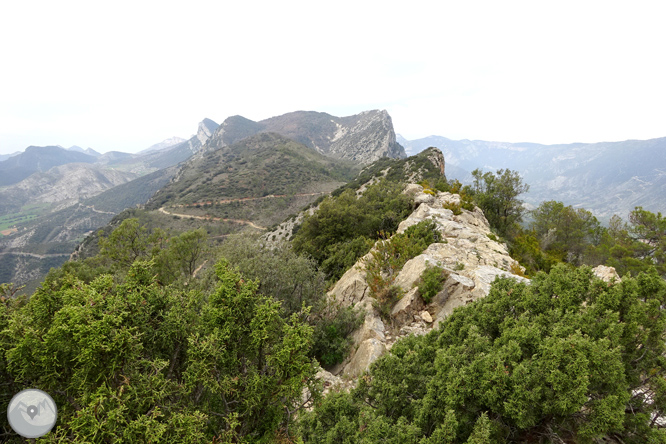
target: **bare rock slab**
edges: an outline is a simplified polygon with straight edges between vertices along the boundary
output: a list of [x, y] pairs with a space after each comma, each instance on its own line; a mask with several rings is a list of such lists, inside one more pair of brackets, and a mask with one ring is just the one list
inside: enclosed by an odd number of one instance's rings
[[366, 372], [370, 365], [386, 352], [386, 348], [385, 344], [377, 339], [371, 338], [362, 342], [354, 354], [351, 360], [344, 369], [343, 372], [344, 377], [349, 378], [355, 378]]
[[621, 281], [621, 279], [614, 267], [604, 266], [605, 265], [600, 265], [592, 269], [594, 275], [604, 281], [608, 283], [617, 282]]
[[399, 325], [409, 323], [413, 321], [414, 315], [419, 313], [424, 307], [423, 299], [418, 294], [418, 288], [413, 288], [402, 297], [395, 305], [391, 313], [392, 318], [396, 320]]

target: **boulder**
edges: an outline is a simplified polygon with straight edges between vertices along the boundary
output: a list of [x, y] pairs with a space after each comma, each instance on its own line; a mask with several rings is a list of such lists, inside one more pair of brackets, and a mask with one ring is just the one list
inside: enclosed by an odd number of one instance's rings
[[385, 342], [385, 326], [381, 318], [376, 312], [369, 298], [356, 305], [357, 308], [363, 308], [365, 311], [365, 316], [363, 324], [353, 334], [353, 339], [355, 344], [359, 344], [368, 339], [374, 338]]
[[618, 282], [622, 280], [621, 279], [614, 267], [604, 266], [605, 265], [600, 265], [592, 269], [594, 275], [604, 281], [608, 283]]
[[431, 204], [435, 202], [435, 196], [427, 193], [420, 193], [414, 197], [414, 203], [417, 205], [424, 203], [427, 204]]
[[457, 274], [451, 274], [445, 282], [443, 288], [433, 299], [430, 306], [435, 314], [435, 319], [433, 327], [437, 327], [441, 321], [450, 315], [454, 309], [460, 306], [465, 305], [473, 300], [472, 291], [476, 285], [474, 281], [468, 277]]
[[353, 355], [349, 363], [345, 367], [343, 371], [343, 376], [347, 378], [356, 378], [365, 372], [373, 362], [385, 353], [386, 347], [382, 341], [374, 338], [370, 338], [360, 343], [358, 348]]
[[413, 183], [411, 183], [406, 185], [405, 190], [404, 188], [403, 193], [409, 196], [416, 196], [421, 194], [425, 194], [423, 192], [423, 187], [420, 185]]
[[468, 277], [453, 273], [448, 276], [448, 277], [444, 283], [442, 290], [433, 298], [430, 305], [437, 312], [444, 306], [449, 298], [456, 297], [464, 293], [469, 293], [474, 289], [475, 285], [474, 281]]
[[528, 283], [531, 281], [526, 278], [518, 276], [493, 266], [484, 265], [476, 268], [472, 272], [472, 277], [475, 283], [474, 295], [475, 299], [487, 296], [490, 290], [491, 285], [497, 276], [511, 278], [520, 282]]
[[[345, 273], [335, 285], [332, 290], [328, 293], [329, 298], [333, 299], [344, 307], [354, 305], [363, 300], [369, 291], [368, 285], [365, 279], [365, 272], [361, 270], [356, 266], [354, 266]], [[358, 262], [357, 265], [364, 263], [362, 262]]]
[[395, 305], [391, 313], [392, 317], [399, 325], [412, 322], [414, 319], [414, 315], [419, 313], [423, 309], [424, 305], [422, 298], [418, 294], [418, 288], [413, 288], [402, 297]]
[[410, 291], [418, 281], [422, 273], [429, 265], [433, 266], [438, 264], [433, 257], [427, 254], [422, 254], [417, 256], [406, 262], [394, 280], [394, 284], [402, 288], [406, 292]]

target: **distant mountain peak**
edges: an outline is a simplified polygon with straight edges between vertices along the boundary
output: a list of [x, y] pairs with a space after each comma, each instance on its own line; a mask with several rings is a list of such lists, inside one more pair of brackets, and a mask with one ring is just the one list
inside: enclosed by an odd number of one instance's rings
[[197, 134], [196, 136], [202, 145], [205, 144], [219, 126], [220, 125], [208, 118], [204, 118], [199, 124]]
[[97, 158], [88, 154], [76, 151], [72, 151], [56, 146], [28, 146], [24, 152], [0, 162], [0, 186], [9, 185], [19, 182], [34, 173], [40, 171], [46, 171], [55, 166], [71, 163], [94, 163]]
[[163, 150], [170, 148], [186, 141], [186, 140], [179, 137], [174, 136], [166, 139], [160, 142], [153, 145], [146, 149], [139, 152], [139, 154], [146, 153]]
[[[79, 146], [74, 145], [66, 149], [69, 151], [73, 151], [82, 153], [97, 157], [101, 155], [101, 154], [89, 147], [85, 149]], [[58, 145], [58, 147], [62, 148], [62, 147]]]
[[401, 158], [406, 157], [404, 149], [397, 141], [390, 116], [386, 110], [369, 110], [352, 116], [338, 117], [322, 112], [300, 110], [273, 117], [257, 122], [238, 115], [227, 118], [219, 127], [208, 143], [208, 149], [212, 150], [233, 144], [245, 138], [258, 133], [271, 132], [277, 133], [330, 157], [355, 161], [365, 165], [382, 157]]

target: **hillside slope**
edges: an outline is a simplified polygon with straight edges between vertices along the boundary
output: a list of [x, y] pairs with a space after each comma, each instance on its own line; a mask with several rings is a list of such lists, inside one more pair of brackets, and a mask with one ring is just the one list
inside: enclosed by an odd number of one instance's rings
[[0, 189], [0, 216], [6, 214], [20, 211], [25, 204], [55, 204], [55, 208], [63, 208], [74, 203], [79, 199], [89, 198], [116, 186], [130, 181], [136, 178], [136, 174], [108, 169], [93, 164], [71, 163], [51, 168], [44, 172], [38, 172], [15, 184]]
[[273, 133], [262, 133], [243, 139], [237, 143], [208, 152], [184, 165], [174, 180], [154, 195], [146, 207], [150, 210], [169, 205], [195, 204], [209, 201], [240, 198], [256, 198], [271, 195], [288, 195], [320, 192], [334, 184], [338, 185], [353, 177], [354, 165], [329, 158], [283, 136]]
[[36, 172], [47, 171], [53, 167], [70, 163], [94, 163], [97, 157], [75, 151], [71, 151], [57, 146], [48, 146], [44, 147], [30, 146], [23, 152], [0, 162], [0, 186], [10, 185], [21, 181]]

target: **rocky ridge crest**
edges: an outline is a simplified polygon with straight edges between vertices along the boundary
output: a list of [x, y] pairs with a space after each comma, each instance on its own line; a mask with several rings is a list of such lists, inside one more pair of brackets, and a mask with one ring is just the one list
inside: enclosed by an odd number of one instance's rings
[[[423, 253], [406, 262], [394, 283], [402, 288], [404, 295], [392, 308], [390, 319], [382, 319], [377, 308], [365, 278], [364, 261], [370, 257], [370, 253], [358, 261], [355, 266], [348, 270], [327, 295], [343, 306], [363, 307], [366, 313], [364, 323], [353, 335], [354, 343], [351, 355], [341, 364], [332, 369], [330, 373], [323, 370], [319, 375], [332, 387], [336, 385], [348, 387], [352, 381], [366, 371], [373, 362], [388, 351], [397, 340], [410, 334], [423, 335], [433, 329], [457, 307], [468, 304], [489, 294], [491, 284], [497, 276], [508, 277], [528, 284], [529, 280], [512, 272], [521, 269], [519, 264], [509, 256], [506, 245], [491, 239], [492, 234], [487, 220], [478, 207], [471, 211], [463, 210], [458, 216], [444, 206], [461, 203], [459, 195], [439, 192], [435, 195], [425, 193], [422, 186], [415, 184], [408, 184], [404, 192], [413, 196], [418, 207], [398, 228], [398, 233], [402, 233], [409, 227], [427, 219], [434, 220], [442, 237], [441, 242], [431, 244]], [[427, 305], [419, 295], [417, 286], [422, 273], [427, 267], [436, 265], [443, 268], [448, 275], [442, 290]]]
[[[455, 309], [487, 296], [496, 277], [505, 277], [529, 284], [530, 280], [514, 273], [525, 271], [508, 253], [506, 245], [491, 239], [492, 235], [489, 224], [482, 211], [476, 206], [473, 211], [462, 210], [458, 216], [444, 206], [460, 204], [460, 195], [439, 192], [435, 195], [427, 194], [419, 184], [408, 184], [404, 192], [413, 195], [418, 206], [414, 212], [400, 224], [397, 232], [402, 233], [409, 227], [427, 219], [433, 220], [442, 236], [442, 242], [433, 243], [421, 254], [406, 262], [395, 281], [405, 294], [392, 308], [390, 319], [382, 319], [366, 280], [363, 262], [370, 257], [370, 252], [349, 269], [329, 292], [328, 296], [341, 305], [363, 308], [366, 314], [363, 324], [353, 335], [352, 352], [345, 361], [329, 371], [321, 369], [318, 376], [324, 383], [326, 393], [332, 390], [347, 390], [354, 386], [357, 378], [367, 371], [372, 363], [389, 351], [396, 341], [408, 335], [425, 335], [447, 318]], [[442, 267], [448, 275], [440, 292], [427, 305], [422, 298], [417, 287], [421, 275], [426, 268], [433, 265]], [[609, 283], [619, 282], [620, 278], [612, 267], [599, 266], [592, 270], [597, 277]]]

